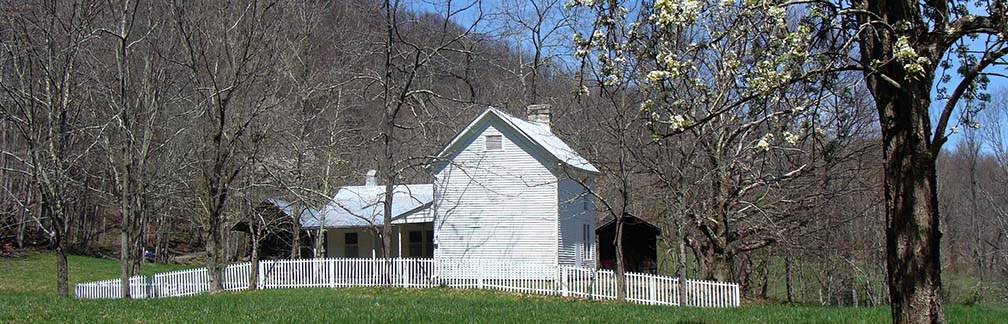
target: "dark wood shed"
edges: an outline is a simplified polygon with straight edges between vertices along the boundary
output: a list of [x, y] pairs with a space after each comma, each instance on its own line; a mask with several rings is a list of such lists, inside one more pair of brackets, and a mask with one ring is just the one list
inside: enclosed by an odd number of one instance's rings
[[[295, 204], [275, 197], [262, 202], [254, 208], [254, 213], [262, 217], [258, 222], [251, 222], [247, 219], [236, 222], [230, 230], [234, 231], [248, 233], [250, 238], [253, 231], [259, 231], [263, 236], [259, 244], [259, 259], [270, 259], [289, 258], [291, 254], [295, 218], [293, 217]], [[301, 256], [310, 256], [312, 252], [311, 247], [313, 243], [308, 234], [298, 227], [301, 251]], [[246, 257], [251, 256], [251, 251], [246, 251]]]
[[[656, 226], [634, 216], [624, 216], [623, 235], [623, 252], [625, 268], [627, 272], [657, 273], [657, 237], [661, 234], [661, 230]], [[601, 268], [613, 270], [616, 268], [616, 246], [615, 242], [616, 224], [615, 218], [596, 228], [596, 234], [598, 241], [598, 257]]]

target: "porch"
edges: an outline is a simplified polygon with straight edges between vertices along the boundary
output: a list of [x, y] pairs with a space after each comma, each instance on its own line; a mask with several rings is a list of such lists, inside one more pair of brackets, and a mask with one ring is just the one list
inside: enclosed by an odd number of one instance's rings
[[[328, 258], [384, 258], [380, 233], [383, 229], [379, 226], [368, 226], [364, 227], [355, 227], [333, 228], [326, 229], [324, 241], [325, 251], [324, 255]], [[434, 249], [433, 238], [433, 222], [420, 222], [418, 223], [393, 223], [392, 233], [392, 250], [389, 257], [396, 258], [433, 258]]]

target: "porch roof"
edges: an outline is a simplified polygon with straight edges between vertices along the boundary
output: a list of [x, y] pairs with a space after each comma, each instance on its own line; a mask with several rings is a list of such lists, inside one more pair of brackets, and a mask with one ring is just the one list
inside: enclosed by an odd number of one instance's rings
[[[379, 226], [385, 224], [383, 215], [385, 196], [385, 186], [381, 185], [349, 186], [341, 187], [333, 198], [321, 211], [317, 217], [307, 219], [301, 223], [303, 227], [318, 228], [320, 223], [326, 228], [349, 228]], [[393, 187], [392, 210], [392, 219], [398, 219], [430, 207], [433, 200], [433, 184], [406, 184]]]

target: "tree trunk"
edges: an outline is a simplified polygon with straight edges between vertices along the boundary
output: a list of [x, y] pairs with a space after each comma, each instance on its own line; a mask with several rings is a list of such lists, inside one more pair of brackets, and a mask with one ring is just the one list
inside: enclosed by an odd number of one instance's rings
[[904, 89], [896, 89], [884, 81], [869, 77], [869, 83], [879, 111], [884, 147], [884, 186], [886, 213], [887, 270], [892, 312], [894, 323], [944, 323], [940, 271], [940, 237], [936, 182], [936, 158], [937, 150], [933, 151], [931, 140], [931, 123], [928, 111], [930, 104], [930, 77], [922, 77], [923, 81], [904, 82]]
[[[932, 140], [930, 111], [931, 105], [931, 90], [935, 75], [934, 65], [941, 61], [945, 48], [932, 38], [907, 30], [878, 30], [859, 33], [860, 59], [865, 66], [878, 66], [864, 72], [867, 87], [872, 94], [877, 108], [883, 143], [884, 189], [886, 220], [886, 268], [893, 323], [944, 323], [941, 285], [939, 212], [937, 198], [936, 159], [944, 139]], [[866, 11], [877, 14], [884, 23], [926, 27], [916, 7], [905, 2], [864, 0], [861, 4]], [[906, 37], [916, 53], [926, 60], [922, 65], [921, 71], [908, 72], [905, 66], [894, 58], [897, 51], [897, 41], [901, 36]], [[870, 15], [858, 16], [862, 22], [872, 19]], [[887, 60], [883, 65], [875, 63]]]
[[69, 297], [68, 280], [68, 266], [67, 259], [63, 245], [64, 245], [61, 238], [57, 238], [57, 240], [55, 249], [57, 254], [56, 257], [57, 292], [58, 295], [62, 297]]
[[[930, 122], [926, 115], [895, 122], [898, 124], [914, 121], [925, 124], [914, 129], [894, 127], [884, 134], [885, 146], [885, 176], [887, 260], [893, 319], [897, 323], [944, 323], [940, 273], [940, 244], [939, 217], [937, 207], [935, 160], [925, 139], [929, 136]], [[893, 113], [900, 110], [905, 114], [915, 108], [890, 106]], [[921, 109], [926, 111], [928, 106], [923, 104]]]
[[616, 299], [620, 301], [625, 301], [626, 297], [625, 265], [623, 251], [623, 242], [624, 220], [622, 216], [616, 218], [616, 229], [614, 243], [616, 250], [616, 265], [615, 274], [617, 286]]
[[768, 298], [769, 266], [767, 261], [762, 264], [762, 279], [760, 292], [760, 296], [763, 300]]
[[251, 253], [250, 254], [250, 269], [249, 273], [248, 284], [249, 290], [256, 290], [257, 288], [258, 266], [259, 262], [258, 253], [259, 235], [256, 234], [256, 230], [252, 229], [254, 230], [250, 230], [250, 235], [251, 239], [250, 246]]
[[212, 213], [215, 215], [210, 218], [208, 223], [207, 240], [206, 244], [207, 248], [207, 261], [208, 287], [210, 293], [216, 293], [222, 291], [222, 284], [220, 278], [220, 253], [221, 245], [220, 222], [220, 213], [219, 210]]
[[794, 287], [793, 274], [793, 257], [789, 254], [785, 256], [785, 269], [786, 289], [787, 301], [790, 305], [795, 303]]
[[[131, 253], [129, 235], [129, 219], [126, 206], [122, 206], [121, 212], [122, 214], [121, 218], [120, 245], [120, 285], [121, 295], [123, 299], [130, 299], [130, 287], [129, 283], [130, 271], [130, 260], [129, 256]], [[127, 206], [127, 202], [123, 201], [122, 204]]]
[[[300, 228], [300, 223], [297, 216], [292, 224], [291, 229], [292, 234], [290, 259], [301, 259], [301, 251]], [[295, 209], [295, 214], [299, 213], [302, 208], [303, 210], [303, 203], [296, 201], [294, 211]]]
[[[323, 225], [318, 227], [314, 251], [315, 253], [314, 258], [326, 258], [326, 253], [325, 238], [326, 232]], [[320, 221], [320, 224], [324, 224], [324, 219]]]
[[394, 187], [397, 180], [394, 171], [394, 159], [393, 148], [394, 142], [392, 138], [394, 130], [394, 117], [390, 116], [384, 127], [384, 159], [382, 167], [386, 181], [384, 188], [383, 217], [383, 222], [381, 230], [382, 250], [385, 256], [389, 256], [392, 248], [392, 233], [391, 228], [392, 216], [392, 206], [394, 195]]
[[683, 226], [681, 223], [677, 225], [678, 243], [678, 256], [679, 260], [678, 271], [678, 279], [680, 290], [680, 294], [679, 305], [682, 306], [686, 305], [687, 301], [687, 292], [684, 288], [688, 279], [687, 270], [687, 256], [685, 244], [685, 238], [683, 235]]
[[[392, 204], [394, 200], [394, 187], [397, 180], [396, 174], [394, 169], [393, 134], [395, 127], [395, 113], [387, 113], [383, 139], [384, 141], [384, 160], [382, 168], [387, 182], [384, 186], [383, 221], [381, 229], [382, 250], [384, 258], [391, 256], [392, 242]], [[385, 284], [390, 285], [392, 281], [391, 273], [387, 273], [383, 280]], [[389, 267], [391, 267], [392, 258], [388, 258]]]
[[850, 290], [851, 294], [852, 306], [857, 307], [859, 306], [858, 300], [857, 287], [856, 281], [855, 277], [852, 277], [851, 282]]
[[[22, 208], [20, 215], [20, 219], [18, 223], [16, 238], [16, 242], [19, 249], [24, 247], [24, 235], [27, 227], [28, 219], [32, 216], [30, 216], [32, 205], [32, 199], [33, 197], [32, 190], [28, 189], [25, 189], [25, 200], [26, 202], [24, 208]], [[26, 188], [30, 188], [31, 185], [26, 183]]]
[[705, 241], [701, 240], [692, 240], [691, 247], [697, 260], [700, 276], [703, 280], [726, 281], [726, 271], [728, 267], [728, 257], [722, 254], [717, 253], [711, 245]]

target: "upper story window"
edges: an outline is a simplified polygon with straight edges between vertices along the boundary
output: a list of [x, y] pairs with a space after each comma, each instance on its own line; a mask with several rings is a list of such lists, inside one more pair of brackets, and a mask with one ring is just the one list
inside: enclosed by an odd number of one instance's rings
[[502, 150], [502, 135], [485, 135], [485, 150], [489, 151]]

